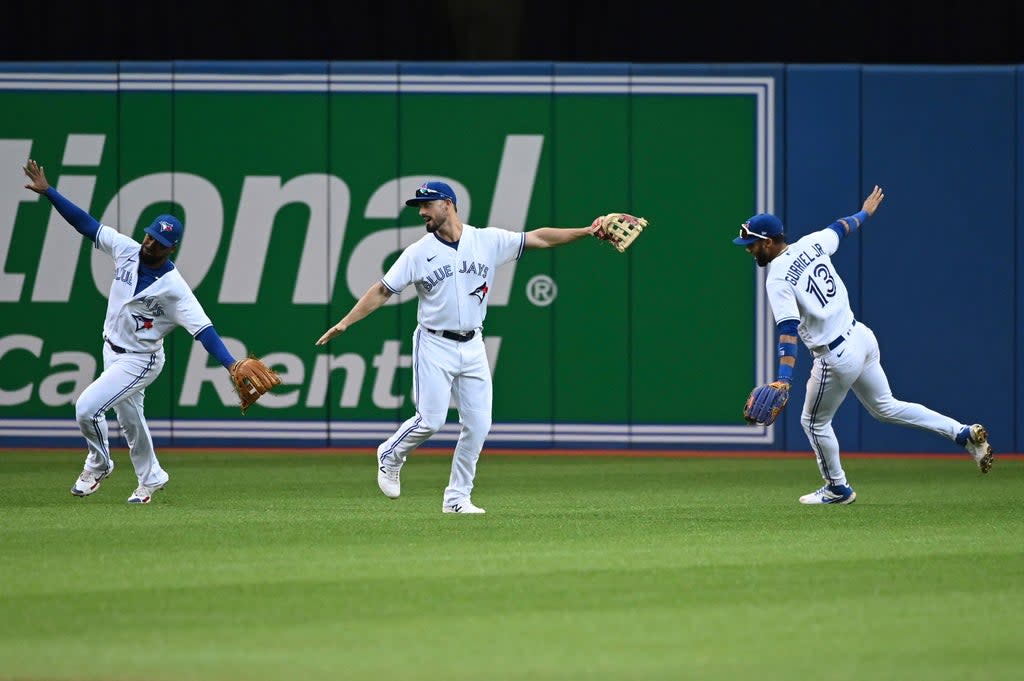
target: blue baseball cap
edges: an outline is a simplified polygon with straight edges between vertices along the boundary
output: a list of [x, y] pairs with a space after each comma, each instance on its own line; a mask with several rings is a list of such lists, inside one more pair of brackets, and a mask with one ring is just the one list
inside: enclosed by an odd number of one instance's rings
[[166, 247], [172, 247], [178, 245], [183, 235], [183, 224], [175, 217], [168, 214], [161, 214], [143, 231], [151, 236], [157, 241]]
[[783, 222], [775, 215], [768, 213], [762, 213], [753, 216], [741, 225], [739, 237], [733, 239], [733, 243], [739, 245], [748, 245], [760, 240], [768, 240], [784, 233]]
[[457, 206], [457, 198], [453, 189], [446, 183], [439, 181], [430, 181], [424, 183], [417, 188], [415, 192], [415, 196], [405, 202], [407, 206], [413, 206], [426, 201], [447, 199]]

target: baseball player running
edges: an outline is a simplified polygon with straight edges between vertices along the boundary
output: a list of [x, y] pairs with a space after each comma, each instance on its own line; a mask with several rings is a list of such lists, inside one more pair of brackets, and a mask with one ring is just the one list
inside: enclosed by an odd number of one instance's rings
[[[802, 504], [850, 504], [857, 498], [841, 466], [838, 442], [830, 422], [850, 389], [876, 420], [932, 431], [966, 448], [983, 474], [990, 470], [994, 456], [985, 427], [980, 424], [966, 425], [918, 404], [895, 399], [880, 363], [878, 341], [870, 328], [854, 318], [845, 286], [830, 259], [843, 238], [857, 230], [876, 210], [884, 198], [883, 190], [876, 185], [858, 213], [841, 219], [788, 245], [781, 220], [773, 214], [756, 214], [741, 226], [739, 236], [732, 242], [745, 247], [760, 267], [767, 267], [766, 290], [778, 329], [780, 365], [777, 381], [768, 386], [769, 391], [787, 392], [791, 383], [798, 335], [815, 359], [808, 381], [801, 422], [816, 456], [825, 486], [798, 499]], [[769, 422], [774, 418], [755, 407], [746, 414], [750, 422]]]
[[138, 485], [127, 501], [134, 504], [148, 504], [156, 491], [167, 485], [169, 477], [158, 461], [143, 410], [145, 389], [158, 377], [164, 364], [163, 338], [177, 326], [185, 327], [229, 371], [234, 361], [193, 292], [168, 257], [175, 251], [183, 235], [183, 224], [172, 215], [160, 215], [145, 230], [146, 236], [141, 244], [111, 227], [104, 225], [60, 194], [48, 183], [42, 166], [30, 158], [23, 170], [30, 181], [25, 187], [48, 198], [59, 214], [79, 232], [94, 242], [96, 248], [112, 257], [115, 267], [103, 329], [103, 372], [76, 399], [76, 418], [87, 443], [88, 451], [83, 471], [70, 489], [73, 496], [84, 497], [94, 493], [116, 468], [109, 449], [106, 413], [112, 407], [128, 442]]
[[444, 493], [442, 509], [445, 513], [485, 513], [471, 499], [478, 458], [492, 423], [492, 381], [482, 336], [489, 291], [497, 267], [520, 257], [524, 249], [557, 247], [590, 235], [599, 236], [598, 220], [588, 227], [572, 228], [543, 227], [525, 233], [496, 228], [478, 228], [462, 222], [458, 214], [456, 194], [448, 184], [436, 180], [422, 184], [405, 205], [418, 208], [420, 217], [424, 220], [427, 234], [404, 250], [381, 280], [373, 284], [345, 316], [321, 336], [315, 345], [323, 345], [380, 307], [391, 297], [413, 284], [418, 297], [417, 326], [413, 334], [413, 399], [417, 411], [377, 448], [378, 485], [385, 496], [396, 499], [400, 494], [400, 471], [410, 453], [440, 429], [445, 422], [451, 397], [457, 407], [462, 428], [455, 448], [449, 484]]

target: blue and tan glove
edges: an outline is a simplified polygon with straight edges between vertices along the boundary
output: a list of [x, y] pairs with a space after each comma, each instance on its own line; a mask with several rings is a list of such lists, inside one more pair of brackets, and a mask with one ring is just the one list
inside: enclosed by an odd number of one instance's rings
[[744, 406], [743, 415], [748, 424], [771, 425], [788, 402], [790, 394], [790, 383], [783, 381], [777, 381], [756, 387], [752, 390]]

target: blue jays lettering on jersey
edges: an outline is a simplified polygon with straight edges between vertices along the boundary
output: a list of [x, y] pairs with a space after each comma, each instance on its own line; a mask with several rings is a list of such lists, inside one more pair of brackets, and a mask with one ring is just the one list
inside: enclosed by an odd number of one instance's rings
[[498, 266], [519, 258], [525, 245], [525, 234], [498, 228], [477, 228], [464, 223], [460, 240], [455, 243], [446, 243], [434, 234], [427, 234], [404, 250], [380, 282], [392, 293], [397, 294], [410, 285], [415, 285], [419, 298], [417, 321], [426, 328], [465, 332], [481, 328], [486, 315], [489, 275]]
[[467, 261], [463, 260], [459, 272], [467, 274], [479, 274], [480, 277], [486, 278], [490, 269], [489, 266], [484, 263], [470, 262], [467, 265]]
[[[429, 292], [444, 280], [454, 275], [454, 271], [451, 265], [446, 265], [435, 269], [422, 280], [417, 283], [425, 292]], [[428, 258], [429, 261], [434, 258]]]

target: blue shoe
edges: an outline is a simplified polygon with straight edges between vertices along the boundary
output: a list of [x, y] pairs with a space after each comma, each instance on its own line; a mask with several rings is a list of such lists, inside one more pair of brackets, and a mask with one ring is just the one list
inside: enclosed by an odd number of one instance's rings
[[804, 495], [799, 498], [800, 503], [812, 505], [819, 504], [850, 504], [854, 502], [856, 498], [856, 494], [852, 487], [845, 485], [825, 485], [814, 492]]

